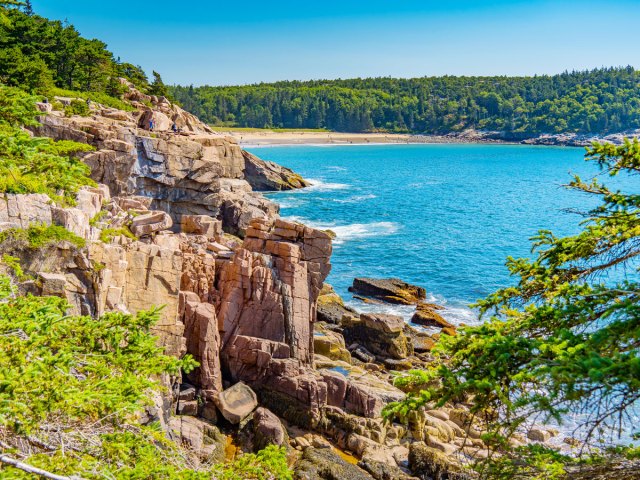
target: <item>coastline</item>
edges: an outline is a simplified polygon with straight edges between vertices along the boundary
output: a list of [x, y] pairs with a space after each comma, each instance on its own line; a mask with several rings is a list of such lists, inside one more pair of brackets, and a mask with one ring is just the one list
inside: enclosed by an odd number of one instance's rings
[[640, 132], [624, 132], [604, 136], [600, 135], [583, 135], [567, 133], [559, 134], [543, 134], [533, 137], [519, 138], [507, 135], [503, 132], [483, 132], [470, 130], [442, 135], [429, 135], [378, 133], [356, 133], [313, 131], [306, 131], [246, 130], [217, 130], [220, 134], [233, 138], [241, 147], [254, 147], [309, 145], [323, 146], [334, 145], [364, 145], [459, 144], [486, 144], [519, 145], [561, 146], [582, 147], [589, 146], [594, 141], [603, 141], [621, 145], [625, 137], [637, 137]]

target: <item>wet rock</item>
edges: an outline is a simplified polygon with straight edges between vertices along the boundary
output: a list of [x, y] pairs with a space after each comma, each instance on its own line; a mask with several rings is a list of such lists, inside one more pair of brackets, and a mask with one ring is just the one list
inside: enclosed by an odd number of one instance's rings
[[426, 298], [426, 291], [424, 288], [409, 284], [397, 278], [386, 279], [364, 278], [356, 278], [348, 290], [355, 293], [380, 300], [390, 303], [407, 305], [416, 304], [422, 301]]
[[301, 457], [294, 467], [294, 479], [299, 480], [372, 480], [373, 477], [355, 465], [348, 463], [330, 449], [318, 449], [311, 447], [305, 448]]
[[371, 363], [375, 361], [375, 356], [364, 347], [356, 343], [355, 343], [351, 345], [350, 344], [349, 349], [352, 355], [352, 356], [365, 363]]
[[411, 319], [411, 322], [420, 325], [428, 327], [439, 327], [437, 328], [454, 327], [436, 311], [442, 309], [442, 307], [432, 304], [423, 303], [417, 306], [416, 311]]
[[240, 381], [233, 386], [217, 394], [214, 399], [216, 405], [224, 417], [232, 424], [237, 424], [251, 414], [258, 404], [257, 397], [251, 388]]
[[324, 284], [317, 301], [317, 319], [319, 322], [323, 322], [340, 325], [344, 317], [358, 317], [359, 315], [355, 310], [345, 305], [343, 300], [333, 289], [330, 285]]

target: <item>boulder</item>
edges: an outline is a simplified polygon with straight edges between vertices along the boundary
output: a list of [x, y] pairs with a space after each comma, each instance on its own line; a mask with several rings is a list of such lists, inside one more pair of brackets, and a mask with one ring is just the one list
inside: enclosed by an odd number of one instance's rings
[[252, 413], [258, 404], [257, 397], [253, 390], [248, 386], [242, 382], [238, 382], [233, 386], [217, 394], [214, 398], [215, 403], [222, 414], [230, 423], [235, 424], [239, 423]]
[[409, 467], [413, 474], [421, 478], [427, 478], [435, 480], [470, 480], [469, 476], [463, 473], [463, 469], [458, 463], [453, 456], [448, 456], [440, 450], [429, 446], [421, 442], [415, 442], [410, 445], [409, 450]]
[[261, 450], [270, 445], [284, 446], [288, 444], [288, 435], [280, 420], [277, 416], [267, 409], [259, 406], [255, 411], [253, 417], [253, 434], [254, 432], [253, 446], [255, 451]]
[[344, 460], [336, 453], [330, 449], [324, 448], [318, 449], [311, 447], [307, 447], [294, 467], [294, 480], [371, 480], [375, 477], [373, 477], [357, 466], [349, 463]]
[[157, 232], [171, 228], [173, 222], [170, 216], [164, 212], [160, 211], [153, 211], [151, 212], [140, 215], [133, 218], [130, 229], [133, 234], [138, 237], [142, 237]]
[[358, 463], [358, 466], [367, 472], [376, 480], [418, 480], [417, 477], [413, 477], [406, 473], [398, 467], [387, 462], [380, 461], [373, 459], [364, 459]]
[[42, 296], [52, 296], [65, 297], [66, 293], [66, 286], [67, 280], [65, 275], [61, 274], [56, 274], [44, 272], [39, 272], [38, 275], [41, 281], [42, 287]]
[[422, 326], [431, 327], [444, 328], [449, 327], [454, 328], [454, 326], [441, 316], [437, 311], [443, 309], [440, 306], [432, 304], [423, 303], [417, 305], [416, 311], [412, 317], [411, 322]]
[[410, 284], [396, 278], [385, 279], [365, 278], [355, 278], [351, 287], [349, 287], [349, 291], [368, 297], [371, 297], [388, 303], [408, 305], [417, 304], [426, 298], [426, 291], [424, 288]]
[[222, 234], [222, 222], [207, 215], [183, 215], [181, 218], [181, 232], [200, 235], [204, 235], [211, 239], [218, 237]]
[[527, 438], [530, 440], [540, 442], [545, 442], [552, 438], [552, 433], [546, 430], [539, 428], [531, 428], [527, 434]]
[[343, 336], [336, 332], [330, 330], [324, 327], [323, 324], [316, 324], [314, 334], [314, 352], [318, 354], [334, 360], [341, 360], [350, 363], [351, 361], [351, 355], [345, 346], [345, 342]]
[[402, 317], [384, 314], [361, 314], [359, 320], [352, 320], [344, 325], [343, 333], [345, 340], [348, 344], [356, 343], [363, 346], [372, 353], [383, 358], [405, 359], [413, 354], [413, 345], [409, 338], [404, 334], [405, 323]]

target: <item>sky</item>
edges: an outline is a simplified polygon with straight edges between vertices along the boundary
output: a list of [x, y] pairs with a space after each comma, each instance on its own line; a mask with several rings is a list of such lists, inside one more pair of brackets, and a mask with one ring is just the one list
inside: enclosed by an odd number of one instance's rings
[[429, 0], [381, 0], [263, 1], [73, 0], [32, 0], [36, 13], [54, 19], [69, 20], [84, 36], [104, 40], [117, 57], [143, 67], [148, 72], [159, 71], [167, 84], [229, 85], [276, 81], [388, 76], [407, 77], [450, 75], [522, 75], [549, 74], [607, 66], [640, 66], [640, 28], [637, 21], [640, 10], [640, 0], [577, 1]]

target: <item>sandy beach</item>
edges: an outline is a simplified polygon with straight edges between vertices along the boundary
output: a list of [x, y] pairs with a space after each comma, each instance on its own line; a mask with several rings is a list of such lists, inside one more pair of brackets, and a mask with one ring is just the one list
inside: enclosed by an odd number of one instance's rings
[[231, 130], [219, 132], [234, 138], [243, 146], [295, 145], [314, 144], [340, 144], [344, 145], [351, 144], [399, 144], [422, 143], [436, 143], [438, 138], [403, 134], [371, 133], [347, 133], [325, 132], [293, 131], [284, 132], [267, 130], [261, 131], [238, 131]]

